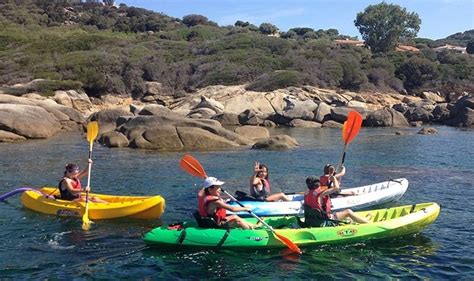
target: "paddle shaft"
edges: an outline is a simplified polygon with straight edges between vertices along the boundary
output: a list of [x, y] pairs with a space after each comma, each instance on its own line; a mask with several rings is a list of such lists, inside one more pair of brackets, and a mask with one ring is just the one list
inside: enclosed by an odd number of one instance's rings
[[[274, 229], [259, 217], [250, 210], [248, 211], [246, 211], [250, 214], [264, 225], [270, 230], [274, 233], [276, 234]], [[221, 187], [221, 190], [234, 201], [239, 205], [242, 207], [245, 207], [242, 203], [238, 201], [235, 197], [230, 194]]]
[[[88, 175], [86, 188], [89, 187], [90, 189], [90, 184], [91, 166], [92, 148], [92, 143], [90, 146], [88, 160]], [[86, 208], [87, 210], [88, 199], [89, 191], [86, 191]]]

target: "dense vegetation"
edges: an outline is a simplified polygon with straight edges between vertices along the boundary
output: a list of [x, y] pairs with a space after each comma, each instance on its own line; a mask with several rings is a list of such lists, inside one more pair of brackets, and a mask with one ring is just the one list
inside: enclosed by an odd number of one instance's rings
[[[36, 78], [50, 79], [46, 87], [38, 86], [38, 91], [49, 92], [56, 89], [82, 87], [88, 94], [97, 96], [104, 93], [125, 94], [140, 98], [144, 93], [145, 81], [159, 81], [170, 93], [182, 94], [200, 87], [219, 84], [226, 85], [247, 84], [249, 89], [268, 90], [294, 85], [311, 85], [362, 91], [406, 91], [414, 93], [429, 89], [444, 92], [474, 89], [474, 60], [473, 56], [431, 50], [438, 42], [427, 39], [417, 39], [407, 42], [422, 49], [420, 53], [396, 52], [392, 51], [373, 53], [367, 48], [335, 45], [334, 39], [348, 38], [334, 29], [316, 30], [309, 28], [292, 28], [279, 37], [269, 36], [277, 32], [276, 26], [266, 22], [258, 27], [247, 22], [238, 21], [235, 25], [222, 27], [200, 15], [191, 15], [178, 19], [143, 9], [122, 5], [118, 8], [90, 3], [67, 3], [79, 1], [23, 1], [7, 0], [0, 2], [0, 86], [26, 82]], [[441, 42], [466, 46], [474, 36], [474, 30], [450, 36]]]

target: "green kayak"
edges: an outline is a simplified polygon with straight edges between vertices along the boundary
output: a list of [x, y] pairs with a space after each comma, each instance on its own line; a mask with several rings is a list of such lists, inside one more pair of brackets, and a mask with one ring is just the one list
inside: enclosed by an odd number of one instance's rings
[[[323, 227], [301, 228], [297, 217], [291, 216], [266, 218], [265, 221], [274, 228], [276, 232], [286, 237], [299, 246], [348, 243], [399, 236], [416, 233], [435, 221], [440, 211], [440, 206], [436, 203], [423, 203], [418, 204], [382, 209], [357, 212], [357, 214], [367, 217], [371, 217], [371, 223], [365, 224], [343, 224], [333, 227]], [[144, 240], [147, 245], [155, 247], [173, 246], [171, 247], [238, 249], [281, 248], [286, 246], [271, 232], [264, 227], [252, 230], [199, 228], [195, 221], [174, 225], [158, 227], [149, 232], [144, 236]], [[249, 219], [252, 223], [256, 223], [255, 219]]]

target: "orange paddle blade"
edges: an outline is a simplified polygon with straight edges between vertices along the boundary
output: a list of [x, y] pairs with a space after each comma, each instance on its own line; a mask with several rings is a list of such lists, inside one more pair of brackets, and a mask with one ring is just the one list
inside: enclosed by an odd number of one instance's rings
[[273, 232], [279, 240], [287, 246], [291, 251], [295, 253], [300, 254], [302, 253], [299, 247], [289, 239], [286, 237], [280, 234], [275, 231], [273, 231]]
[[188, 154], [185, 154], [180, 161], [180, 167], [184, 170], [190, 174], [194, 176], [203, 178], [207, 178], [207, 175], [204, 169], [197, 159], [196, 159], [192, 156]]
[[345, 133], [346, 135], [347, 120], [343, 123], [342, 132], [342, 137], [344, 140]]
[[357, 135], [358, 134], [362, 124], [362, 117], [359, 113], [355, 111], [351, 111], [348, 116], [348, 117], [343, 126], [342, 132], [343, 134], [343, 138], [345, 145], [348, 145]]

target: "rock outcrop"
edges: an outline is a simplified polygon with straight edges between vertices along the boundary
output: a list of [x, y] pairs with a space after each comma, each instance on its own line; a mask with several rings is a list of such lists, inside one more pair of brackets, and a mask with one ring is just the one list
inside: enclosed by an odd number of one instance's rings
[[4, 142], [17, 141], [28, 139], [35, 139], [48, 138], [55, 135], [62, 130], [76, 130], [82, 127], [84, 120], [82, 114], [73, 108], [57, 104], [54, 100], [48, 99], [38, 95], [29, 95], [29, 98], [0, 94], [0, 130], [4, 132], [0, 136], [0, 141]]

